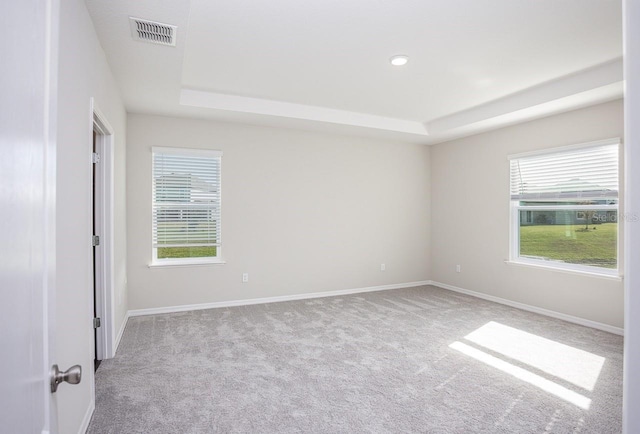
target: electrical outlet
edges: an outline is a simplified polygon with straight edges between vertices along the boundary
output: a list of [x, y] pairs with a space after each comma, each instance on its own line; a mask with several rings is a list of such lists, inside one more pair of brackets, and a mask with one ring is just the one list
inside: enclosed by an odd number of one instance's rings
[[456, 265], [456, 272], [459, 273], [461, 272], [461, 265]]
[[386, 267], [386, 266], [384, 263], [380, 265], [380, 271], [385, 271]]
[[249, 274], [247, 273], [243, 273], [242, 276], [242, 281], [243, 283], [247, 283], [249, 280]]

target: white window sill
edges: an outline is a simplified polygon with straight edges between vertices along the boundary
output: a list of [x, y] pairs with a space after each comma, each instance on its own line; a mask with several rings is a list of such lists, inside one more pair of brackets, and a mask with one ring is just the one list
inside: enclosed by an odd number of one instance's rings
[[623, 281], [623, 275], [617, 274], [617, 270], [612, 270], [612, 272], [601, 272], [589, 270], [570, 268], [556, 265], [551, 261], [548, 262], [550, 264], [530, 261], [516, 260], [505, 260], [504, 264], [542, 269], [553, 271], [579, 275], [584, 276], [589, 276], [618, 281]]
[[147, 266], [150, 268], [182, 267], [205, 266], [222, 265], [226, 264], [226, 261], [219, 259], [209, 259], [207, 260], [175, 260], [159, 261], [153, 262]]

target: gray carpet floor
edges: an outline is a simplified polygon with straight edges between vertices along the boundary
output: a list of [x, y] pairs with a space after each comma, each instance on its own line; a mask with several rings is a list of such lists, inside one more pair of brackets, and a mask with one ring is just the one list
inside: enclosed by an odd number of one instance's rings
[[88, 433], [376, 433], [399, 432], [450, 433], [621, 433], [622, 379], [622, 337], [429, 286], [354, 295], [130, 318], [115, 359], [104, 360], [96, 374], [96, 407]]

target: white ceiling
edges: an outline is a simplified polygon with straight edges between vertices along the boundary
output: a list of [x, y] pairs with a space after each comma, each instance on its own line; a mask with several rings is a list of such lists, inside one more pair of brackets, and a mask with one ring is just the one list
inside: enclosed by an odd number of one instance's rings
[[[121, 91], [128, 111], [341, 132], [420, 143], [434, 143], [513, 123], [622, 97], [621, 0], [324, 0], [316, 2], [293, 0], [85, 0]], [[132, 40], [128, 17], [132, 16], [178, 26], [176, 47], [159, 46]], [[388, 59], [395, 54], [408, 54], [410, 63], [403, 67], [392, 67]]]

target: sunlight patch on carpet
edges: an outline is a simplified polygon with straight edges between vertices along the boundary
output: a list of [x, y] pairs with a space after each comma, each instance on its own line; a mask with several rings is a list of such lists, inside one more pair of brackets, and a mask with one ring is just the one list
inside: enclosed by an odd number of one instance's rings
[[605, 358], [546, 338], [492, 321], [465, 336], [465, 339], [490, 350], [537, 369], [589, 391], [593, 391], [605, 362]]
[[577, 406], [588, 411], [591, 403], [590, 399], [578, 393], [520, 367], [514, 365], [461, 342], [457, 341], [449, 345], [449, 347], [477, 360], [497, 369], [514, 377], [537, 387], [545, 391]]

